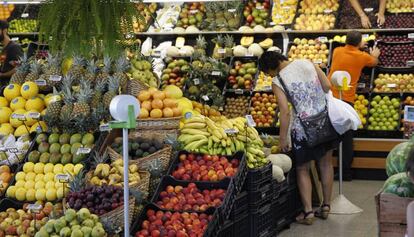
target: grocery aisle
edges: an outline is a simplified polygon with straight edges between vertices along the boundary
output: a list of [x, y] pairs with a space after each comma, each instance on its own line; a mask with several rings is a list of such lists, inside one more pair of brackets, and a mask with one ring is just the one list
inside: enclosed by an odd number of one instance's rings
[[[364, 209], [363, 213], [355, 215], [330, 215], [328, 220], [324, 221], [319, 219], [318, 218], [312, 226], [305, 226], [296, 224], [292, 224], [290, 229], [284, 231], [277, 237], [300, 237], [304, 236], [311, 237], [372, 237], [377, 236], [377, 221], [374, 197], [376, 193], [380, 190], [384, 182], [378, 181], [354, 180], [353, 182], [344, 182], [344, 189], [348, 198], [355, 204]], [[335, 183], [335, 188], [337, 189], [337, 183]], [[337, 190], [335, 190], [335, 195], [337, 194]]]

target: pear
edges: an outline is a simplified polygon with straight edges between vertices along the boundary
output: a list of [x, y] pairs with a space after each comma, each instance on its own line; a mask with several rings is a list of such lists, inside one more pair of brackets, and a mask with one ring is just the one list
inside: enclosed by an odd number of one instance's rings
[[91, 219], [87, 219], [82, 222], [82, 226], [85, 226], [93, 228], [95, 225], [94, 221]]
[[103, 228], [99, 226], [95, 226], [92, 230], [91, 236], [94, 237], [101, 237], [105, 236], [105, 232]]
[[65, 219], [68, 223], [69, 222], [73, 221], [76, 217], [76, 211], [73, 209], [68, 209], [65, 214]]
[[71, 229], [68, 227], [63, 227], [60, 231], [59, 233], [60, 237], [67, 237], [71, 236]]
[[35, 237], [49, 237], [49, 233], [47, 232], [45, 228], [41, 228], [35, 235]]
[[53, 231], [54, 233], [54, 225], [56, 221], [57, 220], [50, 219], [52, 220], [50, 220], [45, 224], [45, 228], [48, 233], [51, 234]]
[[72, 237], [83, 237], [84, 236], [83, 233], [80, 228], [78, 229], [76, 229], [72, 231], [71, 236]]
[[55, 233], [59, 233], [63, 227], [64, 228], [66, 225], [66, 219], [65, 221], [64, 217], [61, 218], [55, 221], [54, 226], [54, 231]]
[[83, 226], [81, 229], [82, 233], [83, 231], [83, 236], [85, 237], [89, 237], [91, 236], [92, 228], [87, 226]]
[[90, 212], [87, 208], [82, 208], [78, 211], [77, 216], [80, 221], [81, 222], [82, 222], [87, 219], [90, 218], [91, 213]]

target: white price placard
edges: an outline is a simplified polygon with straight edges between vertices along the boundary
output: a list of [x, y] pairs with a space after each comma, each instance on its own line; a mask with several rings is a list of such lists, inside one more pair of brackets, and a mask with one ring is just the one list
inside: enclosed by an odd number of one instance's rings
[[320, 36], [322, 37], [318, 37], [318, 41], [322, 42], [323, 43], [328, 42], [328, 38], [324, 36]]
[[226, 53], [226, 49], [222, 48], [219, 48], [218, 51], [219, 54], [225, 54]]
[[362, 89], [366, 87], [366, 84], [364, 83], [358, 83], [357, 88], [358, 88]]
[[375, 9], [371, 7], [367, 8], [364, 8], [364, 11], [367, 12], [371, 12]]
[[255, 121], [253, 119], [252, 115], [246, 115], [247, 125], [250, 127], [255, 127], [256, 125]]
[[256, 9], [260, 10], [264, 9], [264, 6], [262, 5], [258, 6], [256, 6]]
[[207, 95], [203, 95], [202, 98], [204, 101], [209, 101], [209, 97]]
[[59, 82], [62, 80], [62, 76], [58, 75], [51, 75], [49, 79], [50, 81]]
[[221, 72], [219, 71], [212, 71], [211, 75], [216, 76], [221, 76]]
[[333, 12], [333, 10], [331, 9], [325, 9], [324, 12], [325, 14], [329, 14]]
[[57, 173], [56, 178], [60, 183], [68, 183], [70, 180], [70, 175], [66, 174], [58, 174]]
[[198, 13], [198, 9], [196, 9], [188, 11], [191, 13], [189, 14], [194, 14]]
[[31, 211], [32, 212], [38, 212], [44, 207], [40, 204], [28, 204], [27, 209]]
[[78, 154], [89, 154], [91, 152], [91, 148], [81, 147], [80, 149], [79, 147], [76, 153], [76, 154], [80, 155]]
[[316, 59], [312, 61], [316, 64], [321, 64], [322, 62], [322, 60], [320, 59]]
[[236, 12], [236, 9], [228, 9], [228, 13], [229, 12], [233, 13]]
[[46, 86], [47, 84], [46, 80], [42, 79], [39, 79], [35, 80], [35, 83], [39, 86]]
[[406, 67], [414, 67], [414, 61], [412, 60], [408, 60], [410, 61], [407, 61], [406, 65], [408, 66]]
[[389, 88], [396, 88], [397, 86], [397, 84], [393, 83], [385, 85]]
[[29, 17], [29, 13], [22, 13], [21, 16], [21, 18], [28, 18]]
[[404, 108], [404, 121], [407, 122], [414, 122], [414, 106], [410, 106], [406, 105]]
[[230, 135], [233, 134], [237, 134], [238, 132], [238, 130], [233, 128], [228, 128], [230, 129], [225, 129], [224, 131], [225, 133]]
[[414, 33], [409, 33], [407, 37], [410, 39], [414, 39]]
[[252, 52], [248, 52], [244, 55], [247, 57], [253, 57], [254, 56]]
[[239, 94], [239, 95], [243, 94], [243, 90], [241, 89], [235, 89], [235, 94]]
[[194, 86], [195, 85], [199, 85], [200, 83], [200, 79], [197, 78], [193, 79]]
[[7, 152], [12, 153], [17, 153], [19, 151], [18, 148], [14, 147], [7, 147], [6, 150]]
[[19, 41], [19, 37], [13, 37], [12, 36], [11, 41], [17, 42], [15, 41]]
[[102, 132], [111, 131], [111, 129], [109, 125], [110, 124], [103, 124], [99, 126], [99, 130]]

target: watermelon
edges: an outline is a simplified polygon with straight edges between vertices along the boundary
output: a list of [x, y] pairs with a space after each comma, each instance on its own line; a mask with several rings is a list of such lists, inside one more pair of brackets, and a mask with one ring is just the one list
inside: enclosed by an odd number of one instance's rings
[[413, 142], [412, 141], [408, 141], [408, 142], [401, 143], [394, 147], [390, 152], [387, 157], [386, 162], [386, 172], [388, 176], [389, 177], [393, 175], [398, 173], [405, 172], [406, 161], [411, 150], [413, 146]]
[[410, 179], [405, 172], [401, 172], [403, 173], [398, 173], [394, 175], [393, 175], [386, 180], [384, 185], [383, 188], [383, 192], [385, 193], [389, 193], [397, 195], [401, 197], [414, 197], [414, 186], [411, 181]]

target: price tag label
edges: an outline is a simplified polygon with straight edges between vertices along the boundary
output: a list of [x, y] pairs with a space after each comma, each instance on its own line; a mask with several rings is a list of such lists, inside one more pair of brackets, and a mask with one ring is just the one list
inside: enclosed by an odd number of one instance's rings
[[198, 13], [198, 9], [196, 9], [188, 11], [191, 13], [189, 14], [194, 14]]
[[371, 7], [369, 8], [364, 8], [364, 11], [367, 12], [371, 12], [375, 9]]
[[358, 83], [357, 88], [358, 88], [362, 89], [366, 87], [366, 84], [364, 83]]
[[252, 52], [248, 52], [244, 55], [247, 57], [253, 57], [254, 56]]
[[57, 180], [61, 183], [68, 183], [70, 179], [70, 175], [66, 174], [58, 174], [55, 176]]
[[29, 13], [22, 13], [21, 16], [21, 18], [28, 18], [29, 17]]
[[13, 37], [12, 36], [11, 41], [17, 42], [15, 41], [19, 41], [19, 37]]
[[369, 34], [363, 34], [362, 37], [364, 40], [369, 38]]
[[59, 82], [62, 80], [62, 76], [58, 75], [51, 75], [49, 79], [50, 81]]
[[46, 86], [47, 84], [46, 80], [42, 79], [39, 79], [35, 80], [35, 83], [39, 86]]
[[207, 95], [203, 95], [202, 98], [204, 101], [209, 101], [209, 97]]
[[212, 71], [211, 75], [216, 76], [221, 76], [221, 72], [219, 71]]
[[229, 128], [231, 129], [225, 129], [224, 131], [225, 133], [230, 135], [233, 134], [237, 134], [238, 132], [239, 131], [233, 128]]
[[262, 5], [258, 6], [256, 6], [256, 9], [260, 10], [264, 9], [264, 6]]
[[291, 9], [291, 6], [282, 6], [282, 9], [287, 11]]
[[325, 9], [324, 12], [325, 14], [329, 14], [333, 12], [333, 10], [331, 9]]
[[28, 115], [29, 118], [35, 119], [39, 119], [40, 117], [40, 113], [36, 112], [30, 112]]
[[410, 61], [406, 61], [408, 62], [406, 63], [408, 67], [414, 67], [414, 60], [408, 60]]
[[409, 33], [408, 36], [409, 39], [414, 39], [414, 33]]
[[312, 61], [316, 64], [321, 64], [322, 62], [322, 60], [320, 59], [316, 59]]
[[[269, 25], [274, 26], [277, 24], [274, 22], [270, 22]], [[276, 19], [280, 19], [282, 17], [279, 17], [275, 16]]]
[[252, 115], [246, 115], [247, 125], [250, 127], [255, 127], [256, 125], [255, 121], [253, 119]]
[[91, 148], [88, 148], [82, 147], [78, 149], [76, 154], [79, 154], [77, 155], [82, 154], [89, 154], [91, 152]]
[[404, 107], [404, 121], [407, 122], [414, 122], [414, 106], [405, 105], [407, 106]]
[[25, 115], [23, 114], [19, 114], [13, 113], [11, 117], [13, 118], [11, 119], [17, 119], [21, 121], [25, 121], [26, 119]]
[[227, 51], [223, 48], [219, 48], [218, 51], [219, 54], [225, 54], [226, 52]]
[[239, 95], [243, 94], [243, 90], [241, 89], [235, 89], [235, 94], [239, 94]]
[[272, 89], [272, 87], [270, 86], [264, 86], [263, 89], [265, 91], [271, 91]]
[[193, 79], [194, 86], [195, 85], [199, 85], [200, 84], [200, 80], [197, 78]]
[[174, 29], [170, 27], [166, 27], [162, 30], [165, 32], [172, 32], [173, 30]]
[[110, 124], [103, 124], [99, 126], [99, 130], [102, 132], [111, 131], [111, 129], [109, 125]]
[[0, 147], [0, 152], [6, 152], [6, 148], [4, 147]]
[[38, 204], [30, 204], [27, 206], [28, 210], [30, 210], [32, 212], [41, 212], [39, 211], [43, 208], [42, 205]]
[[236, 12], [236, 9], [228, 9], [228, 13], [229, 12], [233, 13]]
[[387, 87], [390, 88], [395, 88], [398, 86], [395, 84], [387, 84]]
[[7, 152], [12, 153], [17, 153], [19, 150], [15, 147], [7, 147], [6, 150]]
[[159, 50], [154, 50], [152, 54], [153, 57], [161, 57], [161, 51]]
[[328, 38], [324, 36], [320, 36], [322, 37], [318, 37], [318, 41], [322, 42], [323, 43], [328, 42]]

